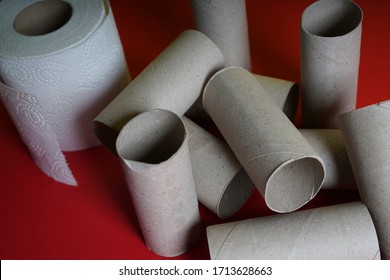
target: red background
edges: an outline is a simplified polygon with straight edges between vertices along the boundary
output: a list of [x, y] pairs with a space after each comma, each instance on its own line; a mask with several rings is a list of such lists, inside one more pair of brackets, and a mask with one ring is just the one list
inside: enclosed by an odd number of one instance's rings
[[[2, 103], [0, 105], [0, 259], [163, 259], [147, 249], [144, 243], [121, 171], [118, 159], [101, 146], [78, 152], [66, 152], [65, 156], [79, 184], [76, 189], [56, 182], [42, 173], [34, 164], [27, 149], [22, 142]], [[247, 0], [247, 7], [253, 72], [300, 82], [299, 45], [299, 34], [300, 18], [304, 9], [314, 1], [300, 1], [283, 0], [275, 1]], [[185, 29], [193, 28], [190, 2], [185, 0], [153, 1], [134, 0], [130, 1], [111, 0], [112, 6], [131, 75], [135, 78], [163, 49]], [[389, 1], [379, 1], [357, 0], [364, 13], [357, 108], [390, 99], [389, 81], [390, 43]], [[204, 226], [234, 220], [276, 214], [267, 209], [261, 196], [255, 191], [246, 205], [235, 215], [229, 219], [221, 220], [203, 206], [199, 205]], [[359, 200], [358, 191], [331, 191], [321, 190], [315, 198], [303, 208], [309, 208]], [[210, 259], [206, 236], [204, 230], [199, 243], [187, 253], [177, 257], [177, 259]]]

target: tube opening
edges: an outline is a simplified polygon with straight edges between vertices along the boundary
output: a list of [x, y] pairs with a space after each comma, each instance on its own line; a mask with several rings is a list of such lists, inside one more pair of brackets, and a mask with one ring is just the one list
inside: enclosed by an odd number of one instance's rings
[[363, 15], [362, 11], [358, 5], [351, 1], [328, 0], [326, 1], [318, 1], [308, 7], [304, 12], [302, 16], [302, 28], [307, 32], [317, 36], [326, 37], [335, 37], [344, 35], [354, 30], [361, 22]]
[[294, 211], [302, 206], [312, 199], [319, 190], [325, 178], [325, 170], [323, 164], [318, 158], [307, 157], [292, 161], [291, 161], [278, 167], [276, 171], [272, 174], [267, 183], [265, 194], [265, 201], [271, 210], [282, 213]]
[[156, 110], [141, 114], [129, 121], [122, 130], [118, 137], [116, 144], [116, 148], [119, 156], [126, 160], [136, 161], [151, 164], [157, 164], [166, 161], [178, 151], [186, 137], [186, 133], [184, 125], [180, 118], [178, 116], [171, 112], [163, 110]]
[[298, 106], [299, 100], [299, 87], [297, 83], [294, 83], [289, 92], [286, 100], [284, 105], [282, 109], [286, 116], [293, 122], [295, 118]]
[[94, 120], [96, 121], [93, 121], [93, 127], [95, 135], [97, 136], [99, 140], [109, 151], [115, 155], [117, 155], [117, 153], [115, 143], [119, 133], [115, 130], [107, 125], [99, 121]]
[[14, 27], [15, 31], [23, 35], [32, 36], [38, 36], [47, 34], [57, 30], [64, 26], [70, 19], [72, 15], [72, 6], [68, 3], [63, 1], [57, 0], [53, 0], [49, 1], [41, 1], [31, 5], [22, 10], [15, 18], [14, 23]]

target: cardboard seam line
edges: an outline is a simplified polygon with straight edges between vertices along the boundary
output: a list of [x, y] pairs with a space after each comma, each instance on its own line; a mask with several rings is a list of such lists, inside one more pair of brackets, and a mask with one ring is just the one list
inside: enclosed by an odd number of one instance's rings
[[378, 248], [378, 250], [375, 255], [373, 259], [371, 260], [376, 260], [378, 256], [379, 254], [380, 256], [380, 248]]
[[226, 242], [229, 238], [235, 229], [243, 222], [245, 221], [238, 221], [236, 224], [230, 231], [227, 235], [223, 242], [222, 243], [214, 259], [218, 259], [218, 257], [222, 249], [223, 249]]
[[[275, 152], [261, 155], [257, 156], [254, 157], [248, 160], [242, 164], [243, 166], [249, 163], [254, 160], [267, 156], [269, 156], [279, 154], [289, 154], [302, 156], [306, 157], [310, 157], [312, 156], [304, 155], [301, 153], [286, 152], [282, 151], [284, 152]], [[292, 160], [294, 160], [293, 158]]]
[[389, 111], [390, 111], [390, 108], [387, 107], [382, 105], [384, 103], [379, 103], [377, 106]]

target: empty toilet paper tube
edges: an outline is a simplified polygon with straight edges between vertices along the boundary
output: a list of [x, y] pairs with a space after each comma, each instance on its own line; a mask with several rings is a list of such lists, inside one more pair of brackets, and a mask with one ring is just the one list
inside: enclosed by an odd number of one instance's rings
[[359, 6], [348, 0], [321, 0], [312, 4], [303, 12], [301, 22], [301, 75], [302, 97], [302, 119], [304, 128], [339, 128], [338, 115], [355, 109], [358, 81], [358, 76], [363, 13]]
[[116, 142], [117, 151], [121, 159], [123, 170], [140, 226], [147, 246], [158, 255], [170, 257], [184, 253], [193, 246], [198, 239], [200, 232], [200, 219], [188, 148], [187, 135], [184, 125], [180, 118], [172, 112], [164, 110], [155, 110], [140, 114], [128, 122], [121, 131]]
[[227, 142], [265, 200], [268, 207], [277, 212], [289, 212], [298, 209], [314, 197], [319, 190], [324, 180], [325, 172], [323, 161], [315, 152], [283, 112], [272, 100], [254, 76], [243, 68], [235, 67], [227, 67], [217, 72], [206, 85], [203, 96], [203, 104], [206, 111], [211, 117], [221, 132]]
[[383, 259], [390, 259], [390, 141], [390, 100], [384, 102], [369, 106], [341, 115], [340, 119], [341, 123], [341, 128], [345, 141], [360, 196], [362, 200], [367, 206], [372, 216], [377, 231], [381, 253]]
[[36, 164], [48, 175], [56, 180], [69, 185], [78, 185], [75, 180], [62, 152], [85, 149], [100, 144], [92, 129], [92, 120], [128, 83], [129, 78], [125, 59], [113, 16], [108, 4], [101, 0], [87, 1], [68, 0], [64, 1], [25, 1], [2, 1], [0, 8], [0, 75], [3, 82], [0, 86], [0, 96], [23, 140], [29, 149]]
[[326, 173], [325, 179], [321, 189], [352, 189], [356, 190], [356, 184], [350, 162], [343, 137], [340, 129], [299, 129], [301, 133], [317, 154], [321, 157], [324, 162]]
[[380, 259], [379, 245], [374, 225], [369, 212], [364, 204], [360, 202], [353, 202], [344, 204], [335, 205], [283, 214], [251, 219], [212, 226], [207, 227], [207, 237], [211, 259], [233, 260], [238, 259], [277, 259], [281, 260], [292, 259], [332, 260], [337, 259], [345, 260], [358, 259], [365, 259], [369, 260]]
[[261, 75], [254, 74], [255, 77], [261, 85], [269, 95], [274, 102], [286, 115], [292, 122], [294, 121], [298, 105], [299, 97], [299, 85], [295, 82], [285, 80]]
[[225, 66], [240, 66], [250, 70], [251, 67], [249, 41], [247, 17], [245, 0], [191, 0], [192, 12], [195, 23], [196, 29], [207, 35], [210, 39], [214, 41], [221, 50], [224, 56], [225, 62]]
[[94, 121], [95, 132], [101, 141], [111, 152], [116, 153], [115, 148], [115, 140], [122, 127], [133, 117], [142, 112], [157, 109], [167, 109], [181, 116], [185, 113], [200, 96], [204, 85], [208, 78], [215, 72], [223, 66], [223, 57], [217, 46], [206, 36], [198, 31], [192, 30], [186, 30], [180, 35], [125, 88], [96, 118]]
[[244, 204], [253, 192], [254, 186], [251, 180], [227, 144], [214, 136], [189, 119], [183, 116], [182, 118], [187, 130], [189, 140], [189, 149], [193, 172], [194, 179], [198, 200], [205, 206], [220, 218], [226, 218], [236, 213]]
[[[253, 74], [258, 81], [266, 91], [277, 106], [282, 109], [282, 110], [291, 121], [294, 121], [296, 113], [298, 107], [299, 95], [299, 88], [298, 83], [272, 77], [261, 75]], [[193, 118], [202, 119], [209, 119], [208, 115], [204, 111], [202, 103], [202, 99], [201, 96], [187, 113], [185, 114]]]

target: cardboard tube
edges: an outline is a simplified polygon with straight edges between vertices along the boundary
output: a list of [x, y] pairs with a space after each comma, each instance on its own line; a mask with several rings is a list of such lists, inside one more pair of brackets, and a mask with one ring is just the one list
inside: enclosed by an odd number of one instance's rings
[[169, 257], [176, 256], [189, 250], [198, 239], [200, 232], [200, 219], [189, 155], [187, 137], [184, 125], [180, 118], [172, 112], [164, 110], [155, 110], [140, 114], [127, 123], [117, 138], [116, 147], [122, 163], [123, 170], [140, 226], [147, 246], [158, 255]]
[[[295, 118], [298, 105], [299, 97], [299, 85], [295, 82], [289, 81], [262, 75], [253, 74], [258, 81], [266, 91], [277, 106], [282, 109], [282, 110], [291, 121], [293, 122]], [[205, 120], [209, 120], [209, 117], [205, 111], [204, 111], [201, 98], [199, 98], [186, 114], [187, 115], [193, 118], [201, 119]]]
[[355, 109], [358, 80], [358, 73], [360, 58], [360, 48], [363, 12], [357, 4], [348, 0], [322, 0], [311, 4], [303, 13], [301, 23], [301, 75], [302, 97], [302, 119], [304, 128], [339, 128], [338, 115]]
[[45, 173], [57, 181], [70, 185], [78, 185], [62, 152], [86, 149], [100, 144], [92, 129], [92, 119], [130, 82], [126, 62], [115, 23], [114, 17], [109, 5], [102, 0], [82, 1], [70, 0], [58, 1], [22, 0], [20, 1], [2, 1], [0, 7], [0, 73], [1, 79], [0, 96], [20, 135], [30, 152], [36, 165]]
[[221, 50], [224, 56], [225, 62], [225, 66], [240, 66], [249, 70], [251, 69], [249, 40], [247, 18], [245, 0], [191, 0], [192, 12], [196, 29], [207, 35], [210, 39], [214, 41]]
[[343, 137], [340, 129], [301, 129], [299, 130], [307, 141], [313, 148], [316, 153], [321, 157], [325, 165], [326, 174], [324, 182], [321, 188], [324, 189], [356, 189], [356, 184], [350, 162]]
[[365, 205], [360, 202], [348, 203], [270, 216], [239, 221], [207, 227], [207, 237], [211, 259], [231, 260], [238, 259], [290, 260], [299, 259], [323, 260], [380, 259], [379, 247], [375, 229], [370, 214]]
[[182, 118], [187, 130], [189, 141], [189, 149], [193, 172], [194, 179], [198, 200], [206, 207], [214, 213], [220, 218], [226, 218], [231, 216], [239, 210], [249, 198], [252, 193], [254, 186], [247, 174], [238, 161], [228, 145], [211, 134], [189, 119], [183, 116]]
[[126, 87], [94, 120], [94, 126], [95, 132], [100, 140], [111, 152], [116, 153], [115, 148], [115, 141], [119, 132], [128, 121], [139, 113], [155, 109], [168, 109], [181, 117], [200, 96], [204, 85], [208, 78], [223, 65], [223, 57], [219, 49], [209, 38], [198, 31], [192, 30], [186, 30], [179, 36]]
[[286, 115], [292, 122], [294, 121], [298, 105], [299, 97], [299, 85], [295, 82], [280, 79], [261, 75], [254, 74], [255, 77], [278, 107], [282, 109], [282, 110]]
[[383, 259], [390, 259], [390, 141], [390, 100], [366, 107], [344, 114], [340, 118], [341, 128], [345, 141], [360, 196], [362, 200], [367, 206], [372, 216], [378, 235], [379, 242]]
[[318, 156], [280, 108], [276, 105], [251, 73], [242, 68], [236, 67], [229, 67], [221, 70], [212, 77], [205, 87], [203, 98], [204, 107], [219, 129], [229, 145], [265, 200], [269, 208], [277, 212], [289, 212], [298, 209], [315, 196], [324, 181], [325, 171], [322, 159]]

